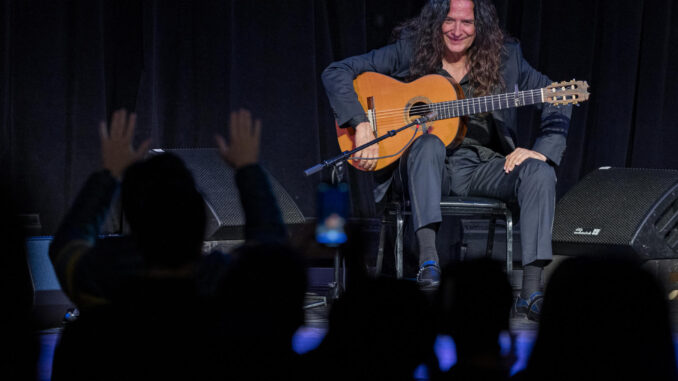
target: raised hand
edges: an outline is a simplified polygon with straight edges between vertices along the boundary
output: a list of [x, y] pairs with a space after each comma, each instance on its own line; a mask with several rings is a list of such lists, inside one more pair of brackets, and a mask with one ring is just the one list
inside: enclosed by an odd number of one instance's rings
[[220, 155], [228, 165], [236, 169], [258, 162], [261, 130], [261, 121], [258, 119], [253, 122], [249, 110], [240, 109], [242, 110], [232, 112], [230, 116], [229, 139], [228, 144], [221, 135], [215, 135], [215, 139], [218, 146]]
[[126, 109], [120, 109], [113, 113], [109, 132], [105, 121], [100, 122], [99, 128], [102, 152], [102, 157], [103, 167], [109, 170], [114, 177], [120, 179], [126, 168], [136, 161], [141, 159], [148, 150], [150, 143], [150, 139], [145, 140], [136, 151], [132, 144], [136, 121], [136, 114], [132, 113], [128, 117]]

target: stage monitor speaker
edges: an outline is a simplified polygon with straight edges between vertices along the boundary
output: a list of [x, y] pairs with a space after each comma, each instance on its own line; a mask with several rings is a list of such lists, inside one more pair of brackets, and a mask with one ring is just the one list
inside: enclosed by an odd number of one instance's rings
[[[238, 190], [235, 181], [235, 171], [225, 164], [219, 155], [217, 149], [167, 149], [165, 150], [153, 150], [154, 153], [170, 152], [180, 157], [192, 172], [198, 188], [202, 193], [206, 203], [208, 220], [206, 230], [206, 241], [212, 241], [244, 239], [245, 216], [241, 206]], [[302, 213], [292, 198], [275, 178], [269, 174], [267, 174], [282, 214], [283, 222], [288, 225], [303, 224], [305, 219]]]
[[553, 250], [555, 254], [568, 255], [597, 254], [636, 254], [645, 259], [678, 258], [678, 171], [657, 169], [617, 168], [603, 167], [586, 176], [557, 203], [553, 231]]

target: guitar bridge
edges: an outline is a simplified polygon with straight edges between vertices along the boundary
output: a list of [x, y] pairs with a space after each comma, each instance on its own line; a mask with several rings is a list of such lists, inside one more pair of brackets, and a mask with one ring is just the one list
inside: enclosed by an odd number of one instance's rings
[[367, 98], [367, 114], [368, 120], [372, 129], [373, 133], [375, 137], [378, 137], [377, 131], [376, 118], [376, 112], [374, 104], [374, 100], [372, 96], [368, 97]]

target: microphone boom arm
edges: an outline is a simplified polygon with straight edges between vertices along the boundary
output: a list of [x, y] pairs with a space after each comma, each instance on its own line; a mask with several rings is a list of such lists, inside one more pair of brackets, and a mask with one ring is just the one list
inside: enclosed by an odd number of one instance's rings
[[432, 111], [427, 114], [397, 129], [388, 131], [387, 133], [349, 151], [345, 151], [334, 157], [323, 161], [309, 168], [304, 171], [305, 176], [309, 176], [318, 172], [324, 168], [332, 166], [340, 161], [346, 160], [354, 154], [370, 146], [395, 135], [404, 130], [415, 125], [421, 125], [435, 118], [437, 115], [437, 111]]

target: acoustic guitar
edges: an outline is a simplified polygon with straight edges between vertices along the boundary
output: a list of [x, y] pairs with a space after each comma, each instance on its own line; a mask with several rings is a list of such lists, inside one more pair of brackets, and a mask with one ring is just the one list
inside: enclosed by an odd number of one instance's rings
[[[544, 88], [464, 99], [461, 87], [449, 79], [440, 75], [427, 75], [409, 83], [404, 83], [382, 74], [371, 72], [367, 72], [360, 75], [352, 82], [359, 100], [368, 117], [371, 126], [376, 137], [384, 135], [433, 111], [435, 116], [424, 126], [428, 133], [438, 136], [447, 147], [454, 147], [460, 144], [466, 132], [466, 127], [460, 117], [499, 110], [541, 103], [550, 103], [556, 105], [576, 104], [588, 100], [588, 84], [584, 81], [571, 81], [554, 83]], [[379, 170], [396, 161], [413, 141], [424, 133], [422, 126], [412, 126], [407, 130], [379, 142], [379, 157], [375, 170]], [[355, 148], [355, 130], [351, 128], [341, 128], [335, 125], [341, 151], [346, 151]], [[353, 160], [348, 160], [350, 164], [361, 170]]]

